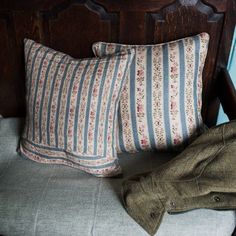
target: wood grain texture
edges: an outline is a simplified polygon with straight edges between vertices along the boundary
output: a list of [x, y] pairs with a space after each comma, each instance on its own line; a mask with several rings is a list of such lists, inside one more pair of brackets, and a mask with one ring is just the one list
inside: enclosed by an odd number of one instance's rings
[[104, 8], [89, 0], [87, 1], [74, 1], [74, 3], [66, 2], [62, 3], [51, 9], [40, 13], [40, 17], [42, 22], [41, 34], [41, 38], [44, 44], [53, 47], [54, 49], [62, 51], [74, 57], [84, 57], [93, 56], [92, 50], [90, 46], [94, 43], [95, 39], [99, 41], [118, 41], [118, 16], [115, 14], [107, 13]]
[[13, 0], [9, 1], [3, 0], [0, 5], [0, 47], [1, 51], [0, 58], [0, 114], [6, 117], [11, 116], [25, 116], [25, 104], [23, 38], [30, 38], [75, 57], [88, 57], [92, 56], [91, 46], [93, 42], [102, 41], [135, 44], [151, 44], [173, 40], [203, 32], [208, 32], [211, 38], [205, 67], [203, 75], [203, 106], [202, 113], [205, 123], [210, 126], [215, 124], [219, 105], [217, 80], [221, 67], [226, 67], [232, 38], [234, 25], [236, 21], [236, 5], [235, 0], [120, 0], [31, 0]]

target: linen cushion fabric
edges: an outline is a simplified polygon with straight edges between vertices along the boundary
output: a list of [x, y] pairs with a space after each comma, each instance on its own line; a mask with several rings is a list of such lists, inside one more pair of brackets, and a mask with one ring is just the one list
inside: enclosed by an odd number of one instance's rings
[[198, 35], [166, 43], [153, 45], [127, 45], [111, 43], [98, 42], [93, 45], [93, 51], [95, 55], [101, 57], [105, 55], [109, 55], [125, 49], [131, 48], [135, 49], [135, 56], [131, 66], [130, 72], [122, 93], [118, 113], [118, 131], [117, 148], [118, 152], [134, 152], [142, 150], [151, 150], [174, 149], [187, 143], [193, 135], [197, 133], [203, 124], [201, 116], [201, 112], [202, 100], [201, 96], [202, 90], [202, 73], [207, 52], [209, 37], [208, 33], [202, 33]]
[[20, 150], [22, 154], [32, 160], [43, 163], [48, 163], [63, 164], [80, 169], [97, 176], [110, 176], [118, 174], [121, 170], [117, 160], [115, 140], [115, 123], [119, 99], [131, 63], [133, 58], [134, 51], [129, 50], [103, 59], [96, 58], [76, 60], [65, 54], [61, 53], [26, 38], [25, 43], [26, 82], [27, 92], [26, 100], [27, 104], [27, 114], [26, 123], [20, 143]]

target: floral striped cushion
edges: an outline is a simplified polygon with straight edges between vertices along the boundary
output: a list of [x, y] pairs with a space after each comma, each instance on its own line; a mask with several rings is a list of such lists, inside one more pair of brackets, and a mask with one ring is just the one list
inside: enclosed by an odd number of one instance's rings
[[202, 125], [201, 110], [201, 106], [202, 100], [201, 96], [202, 88], [202, 72], [207, 52], [209, 37], [208, 33], [203, 33], [194, 36], [167, 43], [154, 45], [125, 45], [110, 43], [98, 42], [93, 45], [93, 50], [95, 55], [101, 57], [105, 55], [112, 54], [121, 50], [129, 48], [134, 48], [136, 53], [135, 58], [131, 66], [129, 77], [123, 90], [118, 113], [118, 152], [134, 152], [142, 150], [163, 149], [170, 149], [175, 148], [184, 144], [196, 133]]
[[37, 162], [63, 164], [80, 169], [97, 176], [111, 176], [120, 173], [120, 165], [117, 163], [115, 122], [117, 114], [118, 104], [122, 89], [125, 82], [130, 65], [133, 59], [134, 51], [130, 50], [102, 59], [97, 58], [89, 59], [76, 60], [65, 54], [53, 50], [35, 42], [27, 39], [25, 42], [25, 55], [27, 90], [27, 115], [25, 129], [20, 144], [20, 150], [23, 155]]

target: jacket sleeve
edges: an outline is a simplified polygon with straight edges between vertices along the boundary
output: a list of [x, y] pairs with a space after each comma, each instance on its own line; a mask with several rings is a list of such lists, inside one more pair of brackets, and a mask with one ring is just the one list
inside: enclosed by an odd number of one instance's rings
[[170, 212], [180, 212], [192, 209], [201, 208], [223, 209], [236, 208], [236, 201], [235, 197], [236, 193], [236, 175], [234, 169], [236, 165], [236, 159], [234, 153], [236, 153], [236, 122], [235, 121], [209, 129], [199, 137], [179, 155], [169, 162], [163, 165], [156, 170], [150, 173], [133, 177], [123, 183], [123, 196], [124, 204], [128, 212], [145, 230], [151, 234], [155, 233], [159, 226], [163, 215], [165, 211]]

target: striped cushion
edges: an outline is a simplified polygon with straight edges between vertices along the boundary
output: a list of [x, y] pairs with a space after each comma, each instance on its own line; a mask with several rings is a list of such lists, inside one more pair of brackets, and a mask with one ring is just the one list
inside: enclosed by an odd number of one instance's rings
[[27, 115], [25, 129], [20, 144], [20, 148], [22, 155], [41, 163], [48, 163], [63, 164], [80, 169], [97, 176], [111, 176], [120, 173], [120, 165], [117, 163], [115, 122], [117, 114], [118, 104], [122, 89], [125, 82], [130, 65], [133, 59], [134, 51], [128, 50], [103, 59], [96, 58], [88, 59], [76, 60], [65, 54], [53, 50], [35, 42], [27, 39], [25, 42], [25, 53], [27, 92]]
[[131, 66], [129, 77], [122, 93], [118, 114], [118, 152], [134, 152], [142, 150], [165, 149], [172, 149], [183, 145], [196, 133], [202, 125], [201, 111], [202, 97], [201, 99], [202, 85], [202, 72], [207, 52], [209, 37], [208, 33], [202, 33], [198, 35], [162, 44], [152, 45], [123, 45], [119, 44], [98, 42], [93, 45], [93, 50], [95, 55], [101, 57], [105, 55], [112, 54], [121, 50], [129, 48], [134, 48], [136, 52], [134, 61]]

